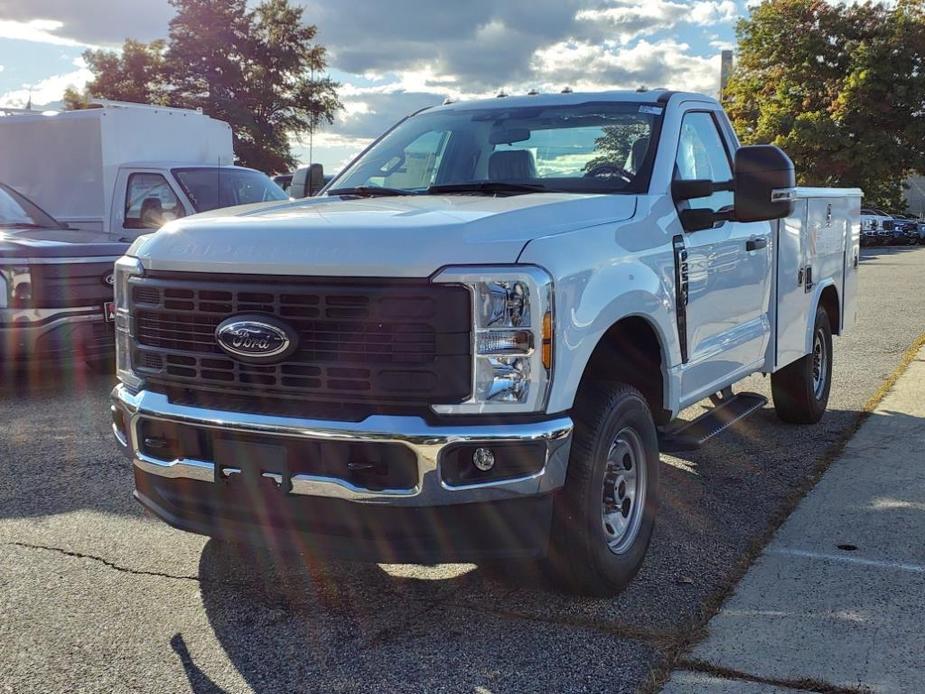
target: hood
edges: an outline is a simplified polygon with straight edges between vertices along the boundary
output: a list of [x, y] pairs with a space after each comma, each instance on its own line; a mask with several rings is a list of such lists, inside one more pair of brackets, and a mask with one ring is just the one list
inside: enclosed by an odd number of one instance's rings
[[129, 243], [113, 242], [107, 234], [67, 229], [8, 229], [0, 225], [0, 258], [62, 258], [85, 257], [117, 257], [123, 255], [129, 247]]
[[130, 252], [150, 270], [324, 276], [427, 277], [448, 264], [514, 263], [529, 240], [586, 227], [629, 219], [635, 211], [635, 197], [623, 195], [585, 195], [548, 193], [497, 197], [469, 195], [412, 196], [354, 199], [325, 197], [217, 211], [171, 222], [160, 230], [135, 242]]

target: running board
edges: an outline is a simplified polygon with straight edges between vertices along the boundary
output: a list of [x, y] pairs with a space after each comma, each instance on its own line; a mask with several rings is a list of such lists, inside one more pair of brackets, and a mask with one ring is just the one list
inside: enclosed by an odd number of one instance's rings
[[754, 393], [744, 392], [735, 395], [712, 408], [694, 420], [659, 432], [659, 441], [660, 451], [666, 453], [689, 451], [699, 449], [706, 441], [722, 432], [733, 424], [762, 408], [768, 401], [764, 396]]

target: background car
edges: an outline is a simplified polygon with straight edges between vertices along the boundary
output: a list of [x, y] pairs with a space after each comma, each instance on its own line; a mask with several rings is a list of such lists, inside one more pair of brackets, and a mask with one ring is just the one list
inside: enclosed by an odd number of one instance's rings
[[894, 230], [893, 243], [901, 245], [913, 245], [919, 243], [919, 221], [910, 216], [905, 214], [894, 214]]
[[[891, 236], [893, 220], [888, 214], [879, 210], [872, 208], [862, 208], [861, 213], [861, 240], [864, 245], [875, 245], [887, 242]], [[885, 233], [885, 226], [890, 228]]]
[[129, 243], [113, 242], [107, 234], [73, 229], [60, 222], [10, 186], [0, 183], [0, 374], [25, 362], [43, 362], [56, 365], [80, 360], [99, 370], [113, 372], [114, 337], [113, 268], [115, 261], [127, 251]]

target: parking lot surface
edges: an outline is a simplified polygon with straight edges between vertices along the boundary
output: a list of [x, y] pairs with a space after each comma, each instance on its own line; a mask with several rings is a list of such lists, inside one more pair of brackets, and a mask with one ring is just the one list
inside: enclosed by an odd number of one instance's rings
[[[174, 530], [146, 515], [133, 499], [130, 466], [118, 455], [109, 430], [108, 395], [112, 380], [78, 371], [53, 376], [33, 370], [5, 382], [0, 399], [0, 692], [151, 692], [430, 691], [439, 692], [630, 692], [651, 683], [651, 673], [702, 625], [704, 614], [729, 588], [754, 545], [844, 439], [925, 326], [925, 304], [920, 291], [925, 248], [865, 249], [860, 276], [859, 325], [835, 343], [835, 372], [829, 412], [818, 426], [796, 428], [778, 422], [770, 405], [695, 453], [663, 458], [661, 512], [649, 555], [636, 581], [617, 599], [598, 600], [561, 595], [526, 577], [505, 576], [471, 565], [420, 566], [320, 565], [304, 557], [271, 557]], [[769, 382], [757, 376], [743, 386], [768, 395]]]

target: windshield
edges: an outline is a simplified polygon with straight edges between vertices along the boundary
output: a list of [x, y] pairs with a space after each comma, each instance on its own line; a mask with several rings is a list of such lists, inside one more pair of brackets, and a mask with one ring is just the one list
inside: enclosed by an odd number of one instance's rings
[[248, 169], [212, 167], [213, 168], [185, 168], [172, 171], [197, 212], [203, 212], [215, 209], [245, 204], [289, 199], [284, 191], [263, 173]]
[[485, 192], [498, 192], [507, 183], [507, 192], [635, 193], [646, 190], [654, 154], [653, 137], [662, 108], [649, 104], [607, 102], [565, 106], [495, 107], [489, 108], [427, 111], [410, 118], [396, 126], [338, 177], [329, 194], [358, 189], [384, 188], [403, 193], [447, 192], [470, 185]]
[[65, 227], [26, 198], [8, 186], [0, 183], [0, 226], [7, 227], [31, 227], [60, 229]]

